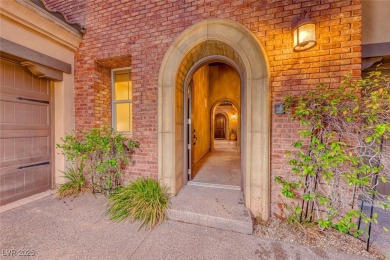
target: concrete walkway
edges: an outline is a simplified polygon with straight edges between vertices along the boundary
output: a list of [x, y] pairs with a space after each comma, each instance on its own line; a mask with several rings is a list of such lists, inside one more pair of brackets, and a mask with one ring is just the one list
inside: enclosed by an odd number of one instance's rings
[[221, 140], [215, 140], [214, 145], [215, 151], [208, 153], [203, 157], [194, 165], [194, 169], [196, 174], [193, 180], [194, 182], [211, 183], [215, 184], [237, 186], [241, 186], [240, 158], [240, 155], [237, 150], [235, 141]]
[[[265, 240], [259, 237], [194, 225], [171, 221], [166, 222], [151, 231], [138, 230], [138, 223], [118, 222], [109, 221], [105, 214], [105, 198], [101, 196], [84, 195], [71, 201], [60, 201], [49, 196], [0, 214], [1, 232], [0, 239], [1, 259], [154, 259], [271, 259], [364, 259], [355, 256], [326, 251], [285, 243]], [[35, 253], [33, 257], [19, 256], [23, 253]], [[8, 257], [5, 255], [14, 253], [20, 257]]]
[[253, 225], [250, 211], [245, 207], [243, 195], [241, 190], [235, 190], [223, 188], [198, 186], [189, 184], [182, 188], [177, 196], [171, 199], [172, 207], [169, 211], [169, 219], [192, 224], [198, 224], [204, 226], [210, 227], [247, 234], [252, 234], [253, 230]]

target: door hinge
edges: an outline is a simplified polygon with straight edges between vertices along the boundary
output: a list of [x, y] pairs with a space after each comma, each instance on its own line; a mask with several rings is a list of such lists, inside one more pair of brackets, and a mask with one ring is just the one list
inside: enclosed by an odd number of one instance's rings
[[188, 150], [191, 150], [191, 144], [188, 144]]
[[188, 119], [188, 124], [191, 124], [191, 119]]
[[191, 175], [191, 169], [188, 169], [188, 175]]

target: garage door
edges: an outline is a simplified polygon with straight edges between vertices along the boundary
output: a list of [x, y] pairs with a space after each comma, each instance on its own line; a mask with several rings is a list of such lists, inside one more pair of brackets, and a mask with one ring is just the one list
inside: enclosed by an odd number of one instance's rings
[[38, 78], [18, 64], [0, 59], [0, 176], [0, 205], [1, 205], [47, 190], [51, 188], [52, 179], [51, 168], [51, 140], [50, 95], [50, 82], [46, 79]]

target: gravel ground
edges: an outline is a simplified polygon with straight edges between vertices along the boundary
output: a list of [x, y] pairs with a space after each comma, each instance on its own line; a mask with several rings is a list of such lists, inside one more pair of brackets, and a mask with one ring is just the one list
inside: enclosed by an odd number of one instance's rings
[[373, 225], [370, 252], [366, 252], [366, 243], [354, 237], [329, 229], [325, 231], [321, 231], [314, 225], [310, 227], [301, 228], [297, 225], [290, 225], [285, 221], [278, 219], [272, 219], [266, 222], [257, 221], [254, 231], [254, 235], [269, 239], [283, 241], [308, 246], [317, 247], [323, 249], [331, 250], [344, 253], [360, 255], [366, 257], [376, 259], [390, 259], [388, 254], [390, 247], [390, 235], [381, 228], [383, 224], [389, 223], [390, 212], [382, 211], [384, 212], [378, 212], [378, 224]]

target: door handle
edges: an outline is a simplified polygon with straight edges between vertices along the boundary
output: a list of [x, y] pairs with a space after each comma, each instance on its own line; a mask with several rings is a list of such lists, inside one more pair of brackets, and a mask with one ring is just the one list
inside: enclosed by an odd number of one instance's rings
[[197, 139], [196, 135], [194, 134], [192, 138], [192, 141], [193, 145], [196, 145]]
[[21, 100], [35, 102], [39, 103], [48, 104], [51, 102], [44, 100], [33, 99], [27, 98], [19, 97], [16, 99]]
[[28, 165], [17, 167], [17, 169], [21, 169], [33, 167], [45, 165], [47, 165], [51, 163], [48, 161], [44, 161], [46, 162], [42, 162]]

